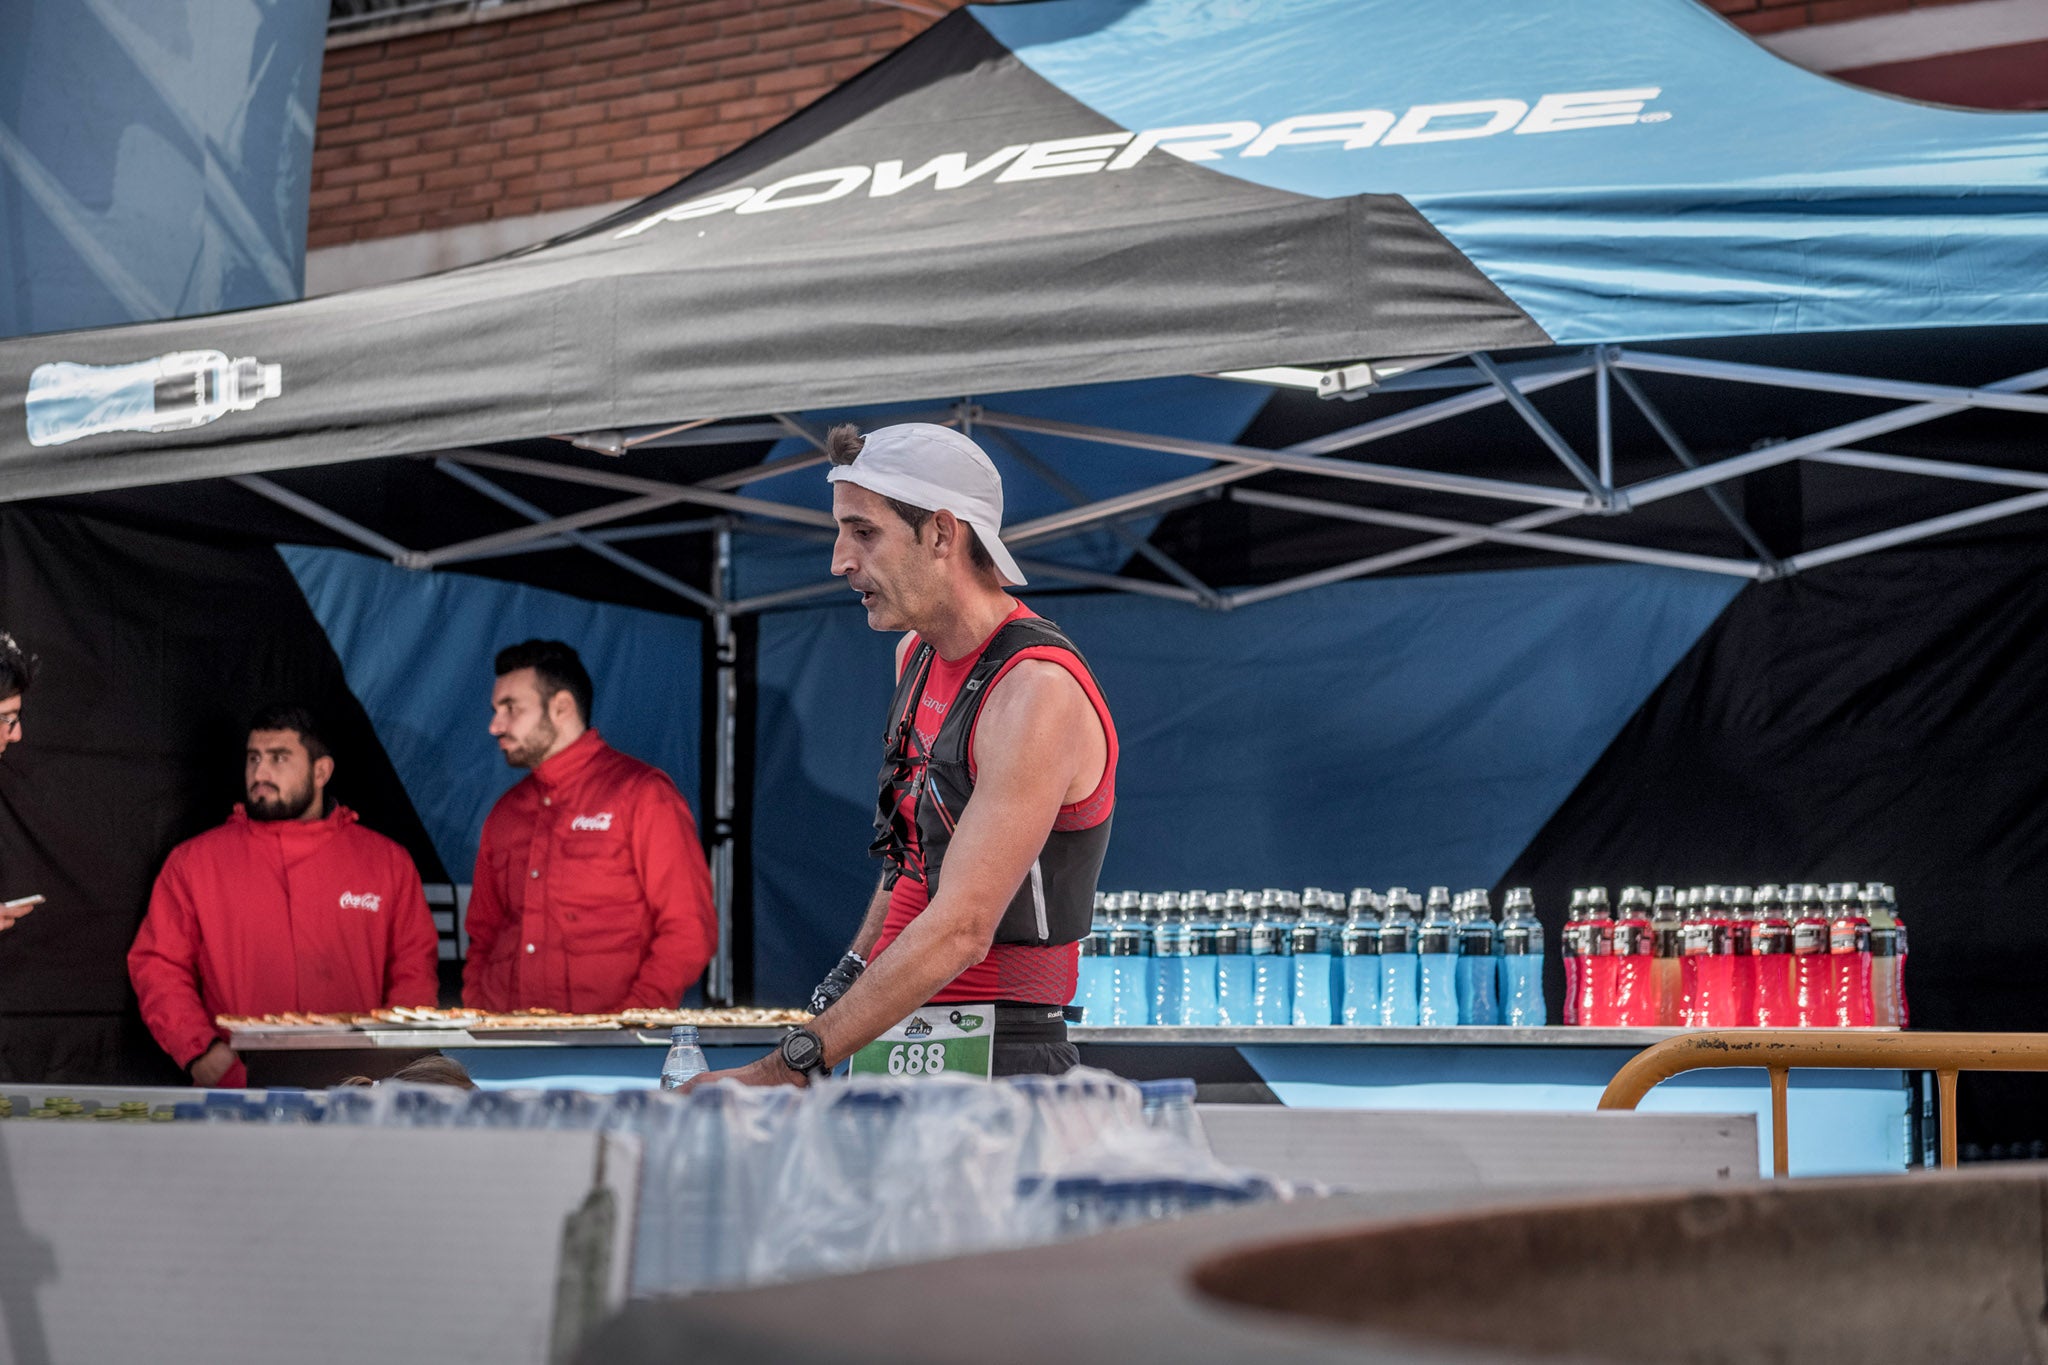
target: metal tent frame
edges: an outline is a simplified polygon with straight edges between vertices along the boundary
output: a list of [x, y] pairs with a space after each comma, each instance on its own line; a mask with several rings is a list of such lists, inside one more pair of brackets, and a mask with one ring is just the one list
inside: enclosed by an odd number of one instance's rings
[[[1699, 358], [1606, 345], [1510, 362], [1483, 353], [1322, 370], [1246, 372], [1244, 378], [1292, 380], [1342, 402], [1386, 394], [1451, 390], [1448, 396], [1277, 449], [1185, 439], [996, 411], [967, 400], [897, 420], [930, 420], [980, 433], [1075, 505], [1008, 528], [1003, 540], [1016, 552], [1105, 528], [1171, 581], [1133, 578], [1018, 556], [1027, 575], [1054, 582], [1138, 594], [1223, 612], [1489, 544], [1767, 581], [2048, 506], [2048, 473], [1865, 451], [1856, 444], [1977, 408], [2048, 416], [2048, 367], [1971, 388]], [[731, 1000], [738, 676], [734, 622], [740, 617], [808, 603], [844, 591], [835, 579], [739, 599], [733, 595], [733, 536], [747, 532], [830, 544], [836, 524], [826, 511], [750, 497], [749, 485], [824, 461], [822, 432], [792, 414], [765, 421], [587, 433], [557, 438], [600, 454], [801, 437], [811, 451], [688, 484], [481, 450], [452, 450], [430, 457], [443, 474], [504, 507], [524, 524], [426, 550], [407, 547], [263, 476], [240, 476], [233, 481], [411, 571], [543, 550], [581, 548], [706, 613], [715, 665], [710, 863], [720, 924], [719, 948], [706, 984], [713, 1000]], [[1720, 486], [1793, 460], [2028, 491], [1780, 558], [1772, 554]], [[1424, 534], [1422, 542], [1260, 586], [1220, 590], [1149, 544], [1124, 523], [1221, 495], [1255, 506]], [[1896, 401], [1887, 411], [1720, 460], [1700, 460], [1635, 380], [1636, 374], [1658, 374]], [[1444, 422], [1505, 403], [1545, 448], [1533, 469], [1563, 471], [1558, 482], [1477, 477], [1357, 458], [1355, 453], [1377, 441]], [[1618, 518], [1662, 500], [1702, 492], [1751, 553], [1723, 558], [1548, 530], [1583, 515]], [[1016, 439], [1019, 434], [1039, 434], [1185, 456], [1208, 467], [1146, 488], [1092, 501]], [[1247, 479], [1274, 471], [1530, 507], [1502, 521], [1462, 520], [1240, 487]], [[1625, 485], [1616, 481], [1613, 427], [1615, 390], [1647, 421], [1678, 470]], [[1529, 400], [1533, 394], [1590, 377], [1596, 446], [1590, 457], [1573, 447]], [[710, 535], [713, 567], [705, 584], [684, 583], [620, 548], [641, 540]], [[557, 516], [500, 486], [491, 473], [532, 476], [624, 494], [595, 508]], [[612, 524], [670, 507], [696, 509], [691, 519], [621, 527]]]

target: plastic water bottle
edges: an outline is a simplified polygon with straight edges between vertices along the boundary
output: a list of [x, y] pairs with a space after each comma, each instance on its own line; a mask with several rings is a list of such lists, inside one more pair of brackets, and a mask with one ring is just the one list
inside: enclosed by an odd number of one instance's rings
[[1655, 1025], [1657, 1016], [1652, 898], [1647, 888], [1632, 886], [1623, 889], [1612, 934], [1612, 956], [1614, 967], [1613, 1025], [1621, 1027], [1642, 1027]]
[[692, 1025], [677, 1025], [672, 1028], [670, 1045], [661, 1070], [661, 1089], [677, 1090], [692, 1078], [709, 1070], [708, 1063], [699, 1043], [697, 1027]]
[[1901, 1028], [1905, 1022], [1902, 963], [1904, 929], [1882, 884], [1870, 883], [1864, 888], [1861, 898], [1870, 927], [1872, 979], [1872, 1023], [1880, 1027]]
[[1526, 888], [1513, 888], [1507, 895], [1501, 928], [1502, 947], [1500, 989], [1502, 1023], [1516, 1027], [1542, 1027], [1549, 1022], [1543, 987], [1544, 940], [1542, 926], [1535, 916], [1532, 893]]
[[1497, 985], [1498, 973], [1497, 961], [1498, 935], [1487, 892], [1483, 889], [1474, 889], [1463, 894], [1456, 909], [1459, 925], [1459, 952], [1456, 966], [1459, 1022], [1470, 1025], [1494, 1025], [1500, 1022]]
[[1834, 1023], [1839, 1027], [1868, 1027], [1873, 1021], [1871, 926], [1862, 909], [1856, 885], [1846, 883], [1831, 885], [1828, 893], [1830, 922], [1830, 983], [1834, 1006]]
[[1457, 986], [1457, 951], [1459, 938], [1448, 887], [1436, 886], [1429, 890], [1418, 934], [1418, 999], [1417, 1022], [1424, 1027], [1454, 1027], [1459, 1021]]
[[1256, 1026], [1288, 1025], [1293, 1021], [1293, 984], [1291, 927], [1281, 916], [1278, 892], [1267, 898], [1251, 928], [1252, 988], [1252, 1023]]
[[1380, 1021], [1380, 974], [1379, 951], [1380, 908], [1377, 896], [1370, 889], [1358, 888], [1351, 893], [1349, 919], [1339, 937], [1339, 959], [1341, 979], [1340, 1021], [1347, 1026], [1362, 1027], [1377, 1026]]
[[1253, 1020], [1254, 973], [1250, 949], [1251, 928], [1242, 890], [1228, 890], [1224, 895], [1217, 941], [1218, 987], [1218, 1017], [1221, 1024], [1233, 1027], [1249, 1026]]
[[1182, 1007], [1183, 1023], [1190, 1026], [1212, 1027], [1220, 1024], [1218, 955], [1219, 947], [1221, 897], [1212, 893], [1202, 896], [1201, 909], [1192, 912], [1188, 932], [1188, 954], [1184, 961]]
[[1666, 884], [1656, 887], [1651, 912], [1655, 993], [1655, 1022], [1662, 1027], [1679, 1025], [1682, 999], [1680, 932], [1680, 920], [1674, 886]]
[[1821, 902], [1821, 889], [1817, 884], [1808, 883], [1799, 885], [1797, 900], [1792, 909], [1792, 972], [1795, 1027], [1828, 1027], [1835, 1023], [1835, 1014], [1830, 987], [1830, 923]]
[[1379, 932], [1380, 996], [1380, 1023], [1385, 1026], [1414, 1026], [1418, 1021], [1419, 1014], [1416, 900], [1405, 888], [1395, 887], [1389, 890]]
[[1319, 904], [1311, 911], [1304, 896], [1304, 919], [1292, 928], [1293, 1000], [1292, 1023], [1302, 1026], [1330, 1026], [1336, 1022], [1337, 928], [1327, 917], [1327, 910]]
[[1754, 984], [1754, 1023], [1762, 1028], [1786, 1028], [1796, 1026], [1791, 973], [1791, 925], [1786, 913], [1783, 891], [1776, 883], [1756, 887], [1751, 897], [1750, 958]]
[[1179, 895], [1161, 898], [1160, 920], [1152, 927], [1151, 991], [1152, 995], [1152, 1023], [1163, 1026], [1177, 1026], [1191, 1022], [1185, 1016], [1186, 969], [1192, 942]]
[[1090, 933], [1078, 943], [1079, 952], [1076, 1003], [1082, 1007], [1084, 1025], [1100, 1026], [1107, 1023], [1112, 1015], [1113, 995], [1111, 980], [1112, 964], [1109, 954], [1110, 923], [1106, 904], [1109, 898], [1106, 893], [1098, 893]]
[[1120, 917], [1112, 924], [1109, 941], [1111, 972], [1111, 1012], [1107, 1022], [1115, 1026], [1142, 1026], [1151, 1024], [1151, 985], [1150, 976], [1151, 934], [1140, 916], [1141, 910], [1128, 904], [1128, 895]]

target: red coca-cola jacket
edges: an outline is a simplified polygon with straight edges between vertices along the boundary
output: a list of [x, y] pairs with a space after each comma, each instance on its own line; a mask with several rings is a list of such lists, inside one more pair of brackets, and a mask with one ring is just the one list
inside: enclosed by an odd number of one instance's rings
[[467, 916], [469, 947], [464, 976], [464, 1005], [493, 1011], [538, 1008], [595, 1014], [633, 1007], [672, 1008], [710, 960], [718, 932], [708, 871], [691, 812], [666, 773], [611, 748], [591, 729], [500, 797], [484, 824]]
[[[216, 1016], [295, 1012], [355, 1012], [396, 1005], [434, 1005], [437, 995], [437, 938], [414, 863], [398, 844], [359, 825], [354, 811], [338, 805], [320, 821], [252, 821], [239, 804], [226, 824], [176, 846], [156, 881], [146, 917], [127, 957], [144, 1020], [159, 1044], [181, 1066], [187, 1066], [225, 1033], [214, 1022]], [[246, 1082], [239, 1062], [220, 1084], [234, 1087]]]

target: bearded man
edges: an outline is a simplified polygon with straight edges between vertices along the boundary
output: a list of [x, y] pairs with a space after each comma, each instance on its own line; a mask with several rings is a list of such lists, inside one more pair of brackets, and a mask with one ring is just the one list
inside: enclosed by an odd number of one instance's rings
[[594, 686], [576, 651], [562, 641], [528, 640], [496, 655], [490, 732], [509, 765], [529, 774], [500, 797], [483, 825], [466, 924], [469, 943], [462, 1000], [471, 1007], [494, 1011], [541, 1008], [570, 1013], [607, 1013], [629, 1008], [673, 1008], [711, 960], [718, 934], [708, 869], [692, 813], [667, 773], [607, 746], [591, 722]]
[[223, 825], [176, 846], [157, 878], [146, 917], [127, 957], [144, 1020], [160, 1046], [202, 1086], [240, 1087], [247, 1075], [215, 1017], [293, 1012], [352, 1013], [393, 1006], [433, 1006], [437, 996], [437, 937], [414, 862], [400, 845], [359, 825], [354, 811], [326, 799], [336, 762], [308, 714], [297, 707], [265, 709], [250, 724], [245, 753], [245, 800]]

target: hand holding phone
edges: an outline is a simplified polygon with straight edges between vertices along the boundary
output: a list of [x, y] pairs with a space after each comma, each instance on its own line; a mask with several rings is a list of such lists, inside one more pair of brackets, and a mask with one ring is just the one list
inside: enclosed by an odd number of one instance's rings
[[45, 897], [39, 894], [35, 894], [0, 903], [0, 930], [11, 928], [15, 920], [26, 914], [36, 906], [44, 902]]

